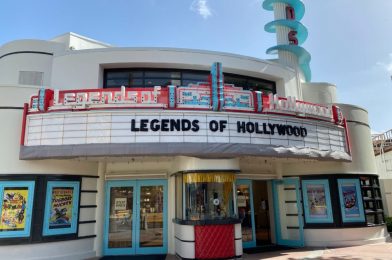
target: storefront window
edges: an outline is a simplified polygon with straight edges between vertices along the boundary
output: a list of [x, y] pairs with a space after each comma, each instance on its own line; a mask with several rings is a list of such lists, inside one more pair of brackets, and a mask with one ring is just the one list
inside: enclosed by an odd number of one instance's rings
[[182, 174], [178, 174], [175, 178], [176, 186], [175, 192], [176, 202], [176, 218], [179, 219], [183, 219], [183, 181]]
[[[153, 69], [134, 68], [130, 69], [106, 69], [104, 72], [104, 88], [118, 88], [122, 86], [135, 88], [172, 85], [181, 86], [187, 86], [190, 84], [195, 84], [203, 82], [208, 82], [209, 80], [210, 71], [173, 69]], [[265, 93], [276, 93], [276, 89], [275, 82], [269, 81], [261, 78], [257, 78], [234, 74], [224, 73], [224, 84], [233, 84], [237, 87], [241, 87], [247, 90], [257, 90], [262, 91]]]
[[245, 242], [253, 241], [253, 229], [254, 223], [252, 223], [252, 217], [253, 211], [252, 209], [253, 207], [251, 199], [252, 195], [251, 194], [251, 182], [247, 183], [236, 184], [238, 185], [236, 187], [237, 191], [237, 205], [239, 218], [241, 219], [242, 235], [242, 241]]
[[44, 219], [43, 232], [44, 236], [76, 233], [77, 229], [79, 197], [79, 187], [80, 185], [78, 181], [48, 181], [47, 187], [45, 211]]
[[235, 176], [231, 173], [188, 173], [183, 175], [183, 182], [185, 186], [185, 219], [190, 220], [206, 220], [230, 218], [236, 216], [233, 197], [233, 193]]

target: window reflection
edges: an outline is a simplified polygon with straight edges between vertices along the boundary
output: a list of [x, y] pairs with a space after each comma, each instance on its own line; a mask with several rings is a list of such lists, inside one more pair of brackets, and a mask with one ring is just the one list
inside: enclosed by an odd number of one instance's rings
[[145, 186], [141, 187], [140, 198], [140, 237], [139, 239], [140, 243], [140, 247], [154, 247], [163, 246], [163, 197], [164, 195], [163, 190], [163, 186]]
[[109, 235], [108, 248], [127, 248], [132, 247], [132, 225], [133, 203], [133, 187], [112, 187], [110, 190], [110, 206], [109, 229]]
[[[147, 69], [135, 68], [133, 69], [108, 69], [104, 71], [104, 88], [117, 88], [122, 86], [129, 87], [141, 87], [164, 86], [170, 85], [181, 86], [187, 86], [190, 84], [195, 84], [209, 81], [210, 71], [192, 70], [170, 69]], [[236, 74], [224, 73], [224, 80], [225, 84], [232, 84], [237, 87], [241, 87], [247, 90], [258, 90], [263, 91], [266, 93], [276, 93], [275, 83], [264, 79], [245, 76]]]
[[221, 219], [235, 217], [235, 212], [233, 204], [233, 190], [234, 174], [226, 173], [193, 173], [191, 174], [184, 174], [183, 179], [185, 186], [186, 216], [184, 217], [188, 220], [202, 220]]

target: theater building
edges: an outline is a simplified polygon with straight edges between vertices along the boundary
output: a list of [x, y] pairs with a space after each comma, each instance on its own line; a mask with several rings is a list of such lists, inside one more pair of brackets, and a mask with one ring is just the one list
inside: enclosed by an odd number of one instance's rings
[[332, 84], [311, 82], [310, 55], [301, 45], [307, 37], [307, 29], [299, 22], [304, 14], [304, 4], [297, 0], [264, 0], [263, 8], [274, 12], [276, 20], [265, 25], [265, 31], [277, 34], [277, 44], [266, 52], [278, 54], [278, 60], [266, 60], [226, 53], [186, 49], [114, 47], [70, 32], [50, 40], [16, 40], [0, 47], [0, 117], [2, 122], [0, 140], [0, 192], [3, 199], [0, 206], [0, 253], [3, 259], [80, 259], [107, 255], [172, 254], [184, 259], [204, 259], [241, 257], [245, 249], [270, 245], [302, 246], [344, 246], [380, 242], [388, 239], [372, 145], [367, 111], [355, 105], [337, 103], [336, 87]]

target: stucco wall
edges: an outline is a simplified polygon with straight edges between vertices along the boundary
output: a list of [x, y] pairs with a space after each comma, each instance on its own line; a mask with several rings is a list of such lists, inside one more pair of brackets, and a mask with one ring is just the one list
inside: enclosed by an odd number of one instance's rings
[[277, 82], [277, 88], [278, 94], [282, 96], [287, 95], [298, 97], [297, 83], [294, 71], [281, 65], [275, 63], [248, 57], [230, 54], [195, 50], [181, 49], [153, 48], [107, 48], [103, 49], [89, 50], [67, 52], [66, 54], [56, 55], [53, 60], [52, 79], [53, 86], [60, 89], [76, 89], [97, 88], [102, 87], [103, 68], [123, 68], [142, 67], [192, 69], [205, 70], [209, 71], [212, 64], [217, 61], [222, 62], [224, 72], [263, 78]]

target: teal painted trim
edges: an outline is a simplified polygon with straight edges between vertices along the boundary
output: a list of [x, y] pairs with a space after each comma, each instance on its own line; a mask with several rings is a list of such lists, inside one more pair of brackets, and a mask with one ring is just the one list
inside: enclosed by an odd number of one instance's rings
[[110, 189], [113, 187], [133, 187], [133, 213], [136, 212], [136, 195], [137, 197], [136, 190], [136, 181], [122, 180], [117, 180], [115, 181], [107, 181], [105, 187], [105, 205], [104, 226], [103, 251], [104, 255], [130, 255], [136, 253], [135, 248], [136, 231], [135, 233], [136, 225], [135, 216], [132, 217], [132, 246], [127, 248], [108, 248], [109, 236], [109, 230], [110, 208]]
[[13, 231], [7, 231], [5, 230], [0, 232], [0, 238], [7, 238], [26, 237], [30, 237], [31, 223], [31, 219], [33, 206], [34, 196], [35, 181], [0, 181], [0, 195], [2, 199], [0, 201], [0, 217], [2, 213], [4, 198], [4, 189], [7, 188], [20, 187], [27, 188], [28, 192], [28, 196], [25, 207], [25, 227], [23, 230]]
[[[48, 181], [47, 183], [46, 198], [44, 215], [43, 232], [43, 236], [49, 236], [65, 234], [73, 234], [77, 232], [78, 218], [79, 195], [80, 185], [79, 181]], [[66, 228], [50, 228], [50, 218], [52, 214], [52, 201], [53, 199], [52, 194], [54, 188], [73, 188], [72, 197], [73, 195], [72, 212], [72, 217], [71, 226]]]
[[[250, 199], [251, 216], [252, 230], [252, 241], [243, 242], [243, 248], [257, 247], [256, 246], [256, 238], [255, 225], [254, 210], [253, 193], [253, 189], [252, 180], [246, 179], [239, 179], [237, 180], [236, 181], [236, 185], [248, 185], [250, 194], [249, 193]], [[236, 197], [237, 199], [237, 194], [235, 191]]]
[[290, 52], [294, 54], [298, 57], [298, 60], [299, 64], [309, 63], [311, 59], [311, 55], [302, 47], [297, 45], [293, 45], [285, 44], [284, 45], [280, 45], [274, 46], [268, 49], [267, 49], [266, 53], [269, 54], [277, 54], [278, 51], [286, 51]]
[[[303, 201], [305, 212], [305, 218], [307, 223], [333, 223], [333, 212], [331, 202], [330, 191], [329, 186], [329, 182], [326, 178], [321, 180], [303, 180], [302, 183], [302, 187]], [[308, 185], [322, 185], [324, 189], [325, 198], [327, 210], [327, 215], [324, 217], [312, 217], [310, 213], [310, 210], [308, 202]]]
[[267, 23], [264, 27], [265, 31], [271, 33], [275, 33], [276, 31], [276, 26], [279, 26], [291, 28], [293, 30], [297, 31], [297, 34], [298, 44], [301, 45], [304, 43], [308, 36], [308, 31], [306, 27], [301, 23], [299, 21], [293, 20], [286, 20], [282, 19], [284, 20], [277, 20]]
[[[338, 179], [338, 186], [340, 201], [341, 213], [343, 222], [347, 223], [360, 222], [365, 222], [365, 217], [362, 198], [360, 185], [359, 180], [360, 179]], [[358, 204], [358, 214], [354, 214], [352, 213], [354, 216], [350, 216], [350, 213], [346, 213], [344, 198], [342, 189], [344, 186], [348, 186], [355, 187], [356, 197]]]
[[264, 0], [263, 4], [262, 5], [264, 9], [269, 11], [273, 11], [273, 4], [276, 3], [282, 3], [287, 4], [294, 8], [296, 17], [296, 20], [300, 21], [303, 17], [305, 12], [305, 7], [302, 1], [298, 0]]
[[167, 180], [143, 180], [137, 181], [137, 191], [138, 195], [137, 199], [140, 200], [141, 187], [146, 186], [163, 186], [163, 247], [141, 247], [140, 244], [140, 202], [137, 210], [137, 226], [135, 231], [136, 235], [136, 254], [166, 254], [168, 246], [167, 235], [168, 230], [167, 209], [167, 192], [168, 194], [167, 185]]
[[[107, 181], [105, 191], [105, 214], [103, 247], [104, 255], [123, 255], [146, 254], [166, 254], [168, 246], [168, 221], [167, 217], [168, 209], [168, 204], [167, 197], [168, 195], [167, 180], [117, 180], [115, 181]], [[162, 184], [164, 194], [163, 201], [164, 199], [163, 214], [163, 247], [140, 247], [140, 195], [141, 187], [146, 186], [157, 186]], [[132, 228], [132, 246], [127, 248], [109, 248], [108, 245], [110, 206], [110, 187], [133, 187], [133, 205]]]
[[298, 62], [301, 69], [305, 77], [305, 79], [308, 83], [311, 79], [311, 71], [309, 65], [311, 59], [311, 55], [302, 47], [297, 45], [278, 45], [267, 49], [266, 53], [269, 54], [277, 54], [279, 50], [280, 51], [287, 51], [292, 53], [298, 57]]
[[[272, 180], [272, 188], [274, 208], [275, 226], [277, 244], [295, 247], [304, 247], [304, 235], [303, 228], [304, 226], [302, 216], [302, 208], [300, 204], [301, 196], [299, 190], [299, 178], [286, 178], [282, 180]], [[281, 233], [281, 226], [280, 215], [279, 202], [280, 200], [278, 192], [278, 185], [293, 185], [295, 186], [297, 206], [298, 211], [299, 235], [299, 240], [283, 239]]]

